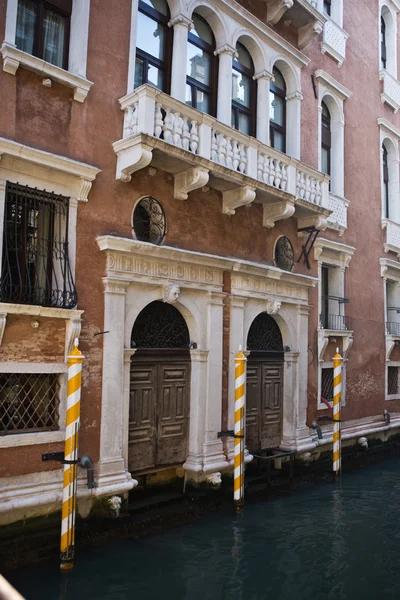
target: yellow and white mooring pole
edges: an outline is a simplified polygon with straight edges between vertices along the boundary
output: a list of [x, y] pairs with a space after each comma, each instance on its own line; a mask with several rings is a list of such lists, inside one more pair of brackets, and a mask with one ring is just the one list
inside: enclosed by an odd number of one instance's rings
[[237, 512], [242, 511], [244, 504], [244, 452], [245, 442], [244, 438], [245, 424], [245, 405], [246, 383], [246, 358], [242, 351], [242, 346], [240, 346], [239, 351], [235, 358], [235, 402], [234, 425], [234, 499]]
[[78, 348], [78, 339], [76, 338], [74, 344], [74, 349], [68, 357], [68, 377], [65, 444], [64, 461], [76, 461], [71, 464], [64, 464], [61, 537], [60, 552], [60, 571], [68, 571], [73, 568], [75, 533], [75, 518], [76, 504], [78, 456], [78, 435], [80, 423], [80, 406], [82, 365], [84, 357]]
[[333, 438], [333, 471], [335, 476], [338, 477], [341, 472], [341, 407], [342, 381], [342, 365], [343, 359], [339, 353], [339, 349], [337, 348], [336, 353], [333, 358], [333, 364], [334, 368], [333, 377], [333, 417], [334, 421]]

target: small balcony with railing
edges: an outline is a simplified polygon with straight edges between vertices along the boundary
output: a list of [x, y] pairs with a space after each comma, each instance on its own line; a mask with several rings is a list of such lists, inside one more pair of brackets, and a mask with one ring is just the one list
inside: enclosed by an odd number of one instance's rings
[[294, 216], [307, 226], [311, 224], [319, 228], [326, 226], [328, 216], [332, 213], [329, 207], [329, 177], [291, 157], [177, 100], [146, 83], [119, 101], [125, 114], [123, 138], [113, 144], [117, 157], [117, 179], [129, 182], [133, 173], [151, 165], [174, 175], [174, 197], [184, 201], [191, 191], [209, 186], [222, 193], [222, 212], [231, 216], [238, 207], [257, 202], [263, 204], [263, 225], [272, 228], [276, 221]]
[[400, 338], [400, 306], [387, 306], [387, 312], [386, 331], [387, 335], [398, 337]]
[[344, 305], [350, 301], [346, 298], [331, 295], [327, 296], [322, 296], [322, 305], [323, 309], [320, 315], [320, 327], [321, 329], [339, 332], [343, 331], [348, 332], [351, 327], [350, 318], [344, 315]]

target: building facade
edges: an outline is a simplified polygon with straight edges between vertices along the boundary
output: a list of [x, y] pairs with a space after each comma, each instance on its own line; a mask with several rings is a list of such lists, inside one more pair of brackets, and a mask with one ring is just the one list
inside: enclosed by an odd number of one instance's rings
[[233, 359], [241, 344], [247, 353], [246, 437], [249, 452], [272, 446], [312, 455], [330, 447], [333, 436], [328, 424], [320, 440], [312, 426], [318, 415], [326, 414], [332, 398], [332, 358], [338, 346], [344, 360], [343, 438], [354, 445], [361, 436], [389, 437], [400, 430], [400, 213], [399, 192], [400, 84], [397, 74], [399, 0], [311, 0], [228, 1], [224, 0], [122, 0], [114, 4], [92, 0], [8, 0], [0, 4], [1, 55], [0, 178], [0, 525], [60, 509], [63, 472], [57, 463], [42, 463], [42, 454], [64, 449], [67, 357], [77, 336], [84, 356], [81, 414], [80, 451], [95, 461], [97, 488], [88, 491], [82, 474], [78, 492], [80, 512], [86, 515], [96, 499], [125, 495], [142, 479], [155, 482], [178, 476], [190, 482], [215, 481], [233, 468], [233, 444], [217, 434], [233, 427]]

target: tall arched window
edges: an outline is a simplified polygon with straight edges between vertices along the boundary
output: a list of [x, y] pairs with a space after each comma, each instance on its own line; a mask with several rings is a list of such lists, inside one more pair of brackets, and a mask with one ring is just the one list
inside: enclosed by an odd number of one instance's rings
[[236, 48], [238, 54], [237, 58], [233, 60], [232, 69], [232, 127], [248, 135], [255, 135], [256, 90], [255, 80], [253, 80], [254, 72], [254, 65], [251, 57], [248, 51], [242, 44], [238, 42]]
[[386, 148], [384, 144], [382, 145], [383, 167], [383, 182], [384, 190], [383, 188], [384, 202], [384, 214], [385, 218], [390, 218], [390, 208], [389, 210], [390, 203], [389, 180], [388, 157], [388, 153]]
[[328, 108], [323, 101], [321, 105], [322, 110], [321, 129], [321, 171], [326, 174], [331, 175], [331, 116]]
[[188, 35], [188, 51], [187, 68], [186, 91], [186, 104], [194, 107], [203, 112], [214, 115], [216, 111], [216, 57], [214, 56], [215, 46], [215, 40], [211, 29], [207, 22], [200, 16], [194, 12], [192, 18], [194, 26]]
[[271, 81], [270, 86], [270, 143], [272, 147], [282, 152], [286, 152], [286, 85], [283, 77], [280, 71], [276, 67], [273, 70], [274, 81]]
[[381, 17], [381, 68], [386, 69], [387, 54], [386, 51], [386, 24], [384, 19], [382, 15]]
[[169, 92], [169, 66], [171, 63], [172, 31], [168, 26], [168, 22], [170, 17], [167, 2], [164, 0], [139, 0], [139, 5], [137, 29], [137, 42], [134, 85], [135, 89], [146, 82], [166, 92]]

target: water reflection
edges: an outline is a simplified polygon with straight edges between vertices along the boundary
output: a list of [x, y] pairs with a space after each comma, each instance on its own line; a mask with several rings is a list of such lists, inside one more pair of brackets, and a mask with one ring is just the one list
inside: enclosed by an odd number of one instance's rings
[[394, 460], [375, 467], [343, 475], [339, 484], [323, 484], [297, 492], [290, 496], [253, 505], [247, 504], [243, 516], [231, 514], [217, 514], [191, 525], [184, 526], [141, 540], [127, 540], [90, 550], [79, 550], [75, 568], [67, 583], [58, 573], [58, 560], [10, 574], [9, 579], [29, 600], [103, 600], [144, 600], [162, 597], [166, 600], [359, 600], [399, 599], [400, 595], [400, 576], [397, 569], [400, 556], [399, 505], [400, 481], [400, 460]]

